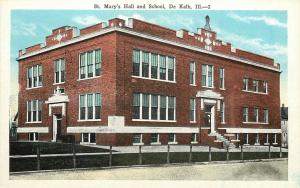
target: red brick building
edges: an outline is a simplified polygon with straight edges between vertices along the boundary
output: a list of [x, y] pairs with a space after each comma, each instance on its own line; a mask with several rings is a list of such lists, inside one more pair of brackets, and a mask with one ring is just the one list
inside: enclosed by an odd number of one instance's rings
[[224, 42], [217, 38], [216, 32], [212, 31], [209, 25], [209, 17], [206, 17], [206, 25], [195, 33], [184, 30], [175, 31], [167, 28], [135, 19], [122, 20], [117, 18], [82, 29], [78, 33], [75, 27], [64, 26], [53, 30], [51, 35], [46, 37], [46, 43], [35, 45], [19, 51], [19, 117], [18, 134], [20, 140], [58, 141], [65, 135], [75, 135], [75, 140], [82, 143], [123, 145], [142, 144], [186, 144], [195, 143], [222, 146], [225, 142], [261, 145], [280, 142], [280, 66], [270, 58], [235, 48], [229, 43]]

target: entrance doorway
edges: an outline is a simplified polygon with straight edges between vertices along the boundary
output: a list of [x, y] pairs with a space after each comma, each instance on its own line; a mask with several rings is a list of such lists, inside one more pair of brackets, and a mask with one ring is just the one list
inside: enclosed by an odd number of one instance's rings
[[62, 128], [62, 115], [60, 114], [57, 114], [53, 115], [53, 140], [51, 141], [55, 142], [59, 140], [61, 140]]
[[215, 131], [215, 105], [209, 104], [205, 104], [204, 109], [205, 113], [204, 120], [205, 126], [210, 127], [211, 129], [211, 133], [214, 133]]

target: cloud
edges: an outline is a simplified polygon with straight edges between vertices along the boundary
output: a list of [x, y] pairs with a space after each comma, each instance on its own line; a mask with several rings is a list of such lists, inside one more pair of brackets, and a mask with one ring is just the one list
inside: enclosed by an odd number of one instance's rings
[[33, 37], [37, 36], [37, 25], [33, 23], [15, 22], [17, 23], [13, 24], [12, 29], [12, 33], [13, 35], [30, 36], [35, 36]]
[[241, 49], [246, 49], [250, 51], [254, 51], [260, 54], [275, 58], [275, 57], [282, 56], [286, 56], [287, 54], [287, 47], [282, 45], [276, 44], [270, 44], [268, 43], [264, 40], [260, 38], [249, 38], [235, 34], [227, 32], [223, 30], [220, 34], [224, 40], [229, 41], [233, 44], [237, 44]]
[[235, 20], [247, 23], [256, 22], [260, 21], [265, 23], [266, 25], [278, 27], [285, 28], [287, 27], [287, 24], [285, 23], [280, 22], [278, 19], [272, 17], [262, 16], [257, 16], [259, 17], [253, 16], [241, 16], [237, 14], [233, 13], [228, 13], [227, 16]]
[[72, 18], [72, 22], [73, 21], [77, 23], [85, 26], [90, 25], [96, 24], [101, 22], [101, 20], [97, 17], [93, 15], [88, 15], [86, 16], [76, 16]]
[[165, 25], [172, 26], [179, 25], [177, 26], [182, 27], [191, 31], [195, 29], [194, 26], [194, 20], [188, 17], [184, 17], [181, 15], [176, 15], [171, 17], [167, 16], [159, 15], [157, 16], [152, 18], [148, 20], [149, 22], [161, 25]]
[[132, 16], [118, 15], [118, 18], [125, 20], [128, 20], [128, 18], [133, 18], [141, 20], [145, 20], [145, 18], [139, 14], [133, 14]]

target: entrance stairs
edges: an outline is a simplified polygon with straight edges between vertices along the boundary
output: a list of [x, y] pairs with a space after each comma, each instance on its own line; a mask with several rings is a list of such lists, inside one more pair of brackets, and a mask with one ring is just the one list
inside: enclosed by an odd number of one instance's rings
[[226, 148], [227, 145], [229, 148], [236, 148], [236, 145], [235, 144], [231, 142], [226, 138], [222, 135], [216, 132], [212, 133], [210, 133], [209, 136], [214, 136], [215, 138], [214, 142], [218, 142], [216, 143], [220, 142], [223, 143], [223, 147]]

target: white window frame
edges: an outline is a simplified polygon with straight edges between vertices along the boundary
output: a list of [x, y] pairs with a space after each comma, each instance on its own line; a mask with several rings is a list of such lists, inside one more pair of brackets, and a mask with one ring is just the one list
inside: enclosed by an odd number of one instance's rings
[[247, 107], [243, 107], [243, 117], [244, 117], [244, 109], [246, 109], [246, 114], [245, 112], [246, 116], [246, 121], [244, 121], [244, 118], [243, 119], [244, 124], [246, 122], [249, 122], [249, 108]]
[[[224, 68], [220, 68], [219, 70], [220, 72], [219, 76], [220, 76], [219, 80], [220, 79], [221, 86], [220, 84], [220, 89], [224, 90], [225, 88], [225, 69]], [[221, 81], [221, 77], [222, 75], [222, 83]], [[221, 75], [221, 70], [222, 70], [222, 74]]]
[[[168, 136], [168, 144], [177, 144], [176, 137], [176, 133], [169, 133]], [[169, 141], [169, 138], [170, 134], [174, 134], [174, 138], [173, 141]]]
[[[97, 78], [102, 76], [101, 71], [99, 76], [96, 76], [96, 71], [95, 69], [96, 63], [95, 59], [96, 57], [95, 53], [98, 49], [100, 52], [100, 57], [101, 55], [100, 63], [101, 70], [102, 68], [102, 50], [101, 48], [97, 48], [97, 49], [90, 50], [83, 52], [79, 53], [78, 60], [79, 58], [78, 65], [78, 81], [90, 79], [92, 79]], [[87, 58], [87, 54], [90, 52], [92, 52], [93, 55], [92, 56], [93, 75], [92, 77], [88, 77], [88, 69]], [[84, 54], [84, 58], [85, 72], [85, 78], [81, 78], [80, 75], [81, 71], [80, 73], [80, 62], [81, 58], [80, 60], [82, 54]]]
[[268, 109], [264, 109], [263, 111], [264, 115], [264, 123], [269, 123], [269, 110]]
[[[132, 75], [132, 77], [137, 78], [145, 79], [149, 80], [153, 80], [165, 82], [176, 83], [176, 57], [174, 56], [162, 55], [162, 54], [150, 52], [148, 51], [135, 48], [135, 49], [132, 50], [132, 54], [134, 50], [135, 50], [139, 51], [140, 58], [138, 59], [140, 60], [139, 65], [139, 76]], [[143, 77], [142, 74], [142, 53], [144, 52], [149, 53], [149, 72], [148, 77]], [[157, 72], [157, 78], [151, 78], [151, 72], [152, 74], [151, 65], [151, 58], [152, 54], [153, 54], [157, 55], [158, 59]], [[165, 66], [166, 72], [166, 80], [160, 79], [160, 57], [162, 56], [166, 57], [166, 68]], [[174, 70], [173, 74], [174, 80], [169, 80], [168, 75], [169, 70], [168, 63], [168, 58], [173, 58], [174, 60]], [[132, 58], [132, 62], [133, 64], [133, 60]], [[133, 55], [132, 56], [133, 58]]]
[[[143, 134], [141, 133], [133, 133], [132, 138], [132, 145], [144, 145], [143, 140]], [[135, 143], [133, 142], [134, 138], [135, 135], [139, 135], [140, 139], [139, 137], [139, 143]]]
[[268, 94], [268, 82], [267, 81], [263, 81], [264, 93]]
[[[254, 92], [258, 93], [259, 91], [259, 81], [257, 80], [253, 80], [253, 92]], [[255, 86], [256, 86], [256, 87], [255, 88]]]
[[[196, 133], [192, 133], [192, 138], [191, 143], [194, 144], [198, 143], [198, 140], [197, 142], [198, 138], [198, 134]], [[194, 139], [193, 140], [193, 135], [195, 135]]]
[[[66, 67], [65, 60], [64, 58], [61, 58], [54, 61], [54, 85], [56, 84], [60, 84], [65, 83], [65, 82], [66, 79], [64, 79], [63, 83], [62, 81], [62, 76], [61, 71], [62, 67], [62, 63], [64, 63], [64, 67]], [[56, 82], [55, 69], [55, 63], [58, 62], [58, 68], [59, 80], [60, 81]], [[65, 73], [65, 68], [64, 71]], [[66, 78], [66, 73], [65, 76]]]
[[[81, 133], [81, 140], [80, 144], [91, 144], [96, 145], [96, 133], [84, 132], [85, 133]], [[83, 134], [88, 134], [88, 142], [84, 142], [83, 138]], [[92, 143], [91, 140], [91, 134], [95, 134], [95, 142]]]
[[[152, 133], [151, 136], [151, 145], [161, 145], [160, 138], [160, 134], [158, 133]], [[156, 142], [152, 142], [152, 134], [157, 134], [157, 138]]]
[[[203, 66], [206, 66], [206, 81], [205, 79], [206, 82], [204, 86], [202, 84], [202, 80], [201, 82], [201, 86], [207, 88], [214, 88], [214, 66], [212, 65], [204, 64], [200, 67], [203, 68]], [[212, 68], [212, 86], [208, 86], [208, 71], [209, 73], [208, 68], [210, 65]], [[202, 78], [202, 70], [201, 72], [201, 80]]]
[[221, 115], [221, 124], [225, 124], [225, 102], [223, 101], [221, 101], [222, 105], [221, 106], [221, 113], [220, 111]]
[[[32, 132], [28, 133], [28, 141], [32, 142], [36, 142], [39, 141], [39, 133], [35, 132]], [[33, 140], [30, 140], [30, 135], [33, 134]]]
[[[144, 119], [142, 118], [142, 114], [143, 94], [145, 94], [147, 93], [136, 93], [134, 94], [138, 94], [140, 99], [140, 103], [139, 108], [140, 108], [139, 113], [139, 119], [136, 119], [132, 118], [132, 121], [142, 121], [159, 122], [176, 122], [176, 97], [174, 96], [163, 96], [166, 97], [166, 120], [161, 120], [160, 117], [160, 99], [162, 95], [151, 94], [146, 94], [148, 95], [149, 95], [149, 114], [148, 119]], [[151, 118], [152, 100], [152, 96], [155, 95], [158, 97], [158, 107], [157, 120], [152, 120]], [[168, 105], [169, 97], [174, 97], [174, 120], [169, 120], [168, 113]]]
[[258, 122], [259, 118], [259, 109], [256, 107], [254, 107], [254, 116], [256, 114], [255, 118], [255, 122], [258, 123], [259, 121]]
[[[190, 108], [190, 110], [190, 111], [193, 110], [193, 114], [194, 118], [192, 121], [190, 118], [190, 123], [196, 123], [196, 99], [194, 98], [190, 98], [190, 102], [193, 102], [191, 101], [193, 101], [194, 105], [194, 108], [193, 109]], [[190, 103], [190, 107], [192, 107], [191, 106], [191, 103]]]
[[[24, 123], [42, 123], [42, 112], [43, 101], [39, 100], [30, 100], [26, 102], [26, 122]], [[33, 101], [35, 101], [36, 105], [36, 119], [37, 120], [33, 121]], [[41, 110], [41, 121], [38, 120], [38, 111], [39, 113], [38, 109], [39, 102], [41, 102], [42, 103]], [[30, 107], [31, 111], [30, 109], [31, 115], [30, 113], [31, 119], [31, 121], [28, 120], [28, 104], [30, 101]]]
[[[196, 64], [193, 60], [191, 63], [190, 61], [189, 74], [189, 79], [190, 85], [195, 86], [196, 86]], [[191, 72], [193, 75], [192, 82], [191, 84], [190, 76]], [[193, 71], [191, 71], [191, 64], [193, 67]]]
[[259, 133], [256, 134], [255, 145], [260, 145], [259, 134]]
[[[248, 91], [249, 89], [249, 78], [243, 78], [243, 91]], [[244, 89], [244, 84], [246, 85], [246, 89]], [[244, 82], [244, 81], [245, 81], [246, 82]]]
[[[34, 66], [27, 67], [26, 71], [28, 72], [26, 72], [27, 76], [26, 74], [27, 78], [26, 76], [27, 82], [27, 88], [25, 89], [30, 89], [39, 88], [43, 87], [43, 82], [44, 82], [42, 79], [42, 84], [39, 86], [40, 79], [39, 78], [39, 67], [42, 67], [42, 77], [43, 79], [44, 74], [43, 76], [43, 66], [42, 64], [38, 64], [36, 65], [32, 65]], [[33, 70], [35, 66], [37, 70], [36, 72], [37, 82], [37, 86], [34, 86], [34, 78], [33, 80], [34, 76], [34, 72]], [[29, 87], [29, 78], [28, 71], [31, 67], [31, 76], [32, 74], [31, 81], [31, 87]]]
[[[77, 120], [78, 122], [85, 121], [101, 121], [102, 105], [102, 94], [97, 92], [96, 93], [92, 93], [80, 94], [78, 98], [78, 106], [79, 110], [78, 115], [78, 120]], [[92, 99], [93, 115], [93, 119], [88, 119], [88, 108], [87, 104], [88, 100], [87, 98], [88, 98], [87, 96], [89, 95], [92, 94]], [[96, 119], [95, 116], [96, 116], [95, 113], [96, 112], [95, 99], [96, 94], [100, 94], [100, 100], [101, 98], [100, 105], [100, 119]], [[80, 96], [85, 96], [85, 119], [80, 119], [81, 115], [80, 104]]]

